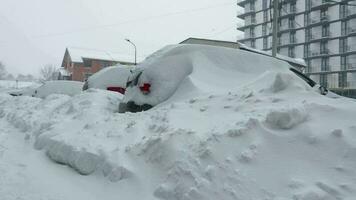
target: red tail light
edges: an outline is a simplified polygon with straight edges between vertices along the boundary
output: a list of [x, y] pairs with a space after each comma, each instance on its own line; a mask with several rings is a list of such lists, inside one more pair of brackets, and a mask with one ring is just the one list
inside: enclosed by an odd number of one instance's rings
[[150, 93], [150, 89], [151, 85], [148, 83], [144, 83], [143, 85], [139, 87], [143, 94], [147, 94]]

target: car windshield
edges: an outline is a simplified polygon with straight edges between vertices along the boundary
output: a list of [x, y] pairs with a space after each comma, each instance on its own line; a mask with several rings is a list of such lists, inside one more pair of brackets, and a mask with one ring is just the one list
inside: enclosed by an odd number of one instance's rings
[[293, 68], [290, 68], [290, 70], [296, 74], [296, 75], [302, 79], [312, 87], [314, 87], [316, 84], [316, 82], [311, 79], [299, 71]]

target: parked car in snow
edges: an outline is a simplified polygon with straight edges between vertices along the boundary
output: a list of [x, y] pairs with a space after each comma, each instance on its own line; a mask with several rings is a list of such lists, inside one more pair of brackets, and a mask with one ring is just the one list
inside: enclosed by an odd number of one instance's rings
[[127, 91], [123, 100], [119, 107], [119, 112], [131, 111], [134, 112], [146, 110], [169, 99], [173, 96], [183, 96], [192, 92], [215, 93], [230, 91], [235, 88], [245, 85], [259, 77], [268, 71], [279, 72], [293, 74], [305, 81], [311, 88], [315, 88], [320, 94], [325, 95], [329, 92], [327, 89], [317, 84], [312, 80], [284, 61], [268, 56], [238, 49], [230, 49], [226, 48], [201, 45], [171, 45], [155, 53], [140, 64], [130, 77], [128, 83]]
[[118, 92], [122, 94], [125, 94], [126, 86], [128, 79], [131, 74], [131, 70], [134, 69], [132, 66], [128, 66], [119, 65], [115, 66], [107, 67], [94, 74], [87, 79], [84, 84], [83, 89], [84, 90], [86, 90], [90, 88], [94, 88], [112, 91]]
[[37, 86], [39, 85], [34, 85], [30, 87], [23, 88], [9, 92], [10, 95], [15, 96], [30, 96], [35, 97], [44, 98], [52, 94], [63, 94], [71, 96], [78, 94], [82, 91], [83, 84], [82, 82], [74, 81], [61, 80], [58, 80], [54, 81], [47, 81], [42, 84], [43, 85]]
[[11, 95], [12, 96], [31, 96], [33, 95], [35, 90], [39, 87], [39, 84], [33, 84], [33, 85], [26, 87], [15, 89], [8, 90], [7, 93]]

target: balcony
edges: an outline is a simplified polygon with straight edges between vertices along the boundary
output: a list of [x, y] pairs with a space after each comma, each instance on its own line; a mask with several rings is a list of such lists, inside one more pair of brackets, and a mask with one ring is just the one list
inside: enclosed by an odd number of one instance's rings
[[255, 12], [255, 8], [253, 7], [249, 7], [251, 8], [245, 8], [245, 12], [241, 14], [238, 14], [237, 17], [243, 19], [247, 16], [250, 15], [254, 14]]
[[282, 0], [281, 4], [282, 2], [282, 4], [287, 3], [297, 2], [295, 1], [297, 0]]
[[356, 9], [354, 8], [352, 9], [348, 9], [346, 14], [346, 18], [351, 19], [351, 18], [355, 18], [356, 16]]
[[356, 28], [352, 28], [350, 26], [347, 30], [348, 37], [349, 36], [356, 36]]
[[330, 40], [328, 39], [332, 36], [331, 32], [328, 32], [323, 34], [321, 33], [314, 34], [310, 36], [309, 42], [318, 42], [326, 40]]
[[243, 7], [244, 7], [245, 4], [255, 1], [253, 0], [238, 0], [237, 5]]
[[334, 4], [334, 3], [327, 0], [313, 0], [311, 1], [311, 5], [310, 9], [313, 11], [314, 10], [318, 10], [324, 8], [326, 8]]
[[330, 53], [329, 49], [326, 49], [322, 51], [313, 51], [309, 52], [309, 58], [314, 57], [325, 57], [330, 55]]
[[324, 16], [319, 17], [321, 18], [315, 18], [308, 20], [308, 25], [306, 25], [310, 27], [317, 26], [328, 23], [330, 18], [330, 16], [328, 15], [324, 15]]
[[295, 7], [294, 9], [290, 9], [287, 13], [282, 9], [281, 14], [279, 18], [281, 19], [291, 17], [289, 16], [293, 16], [296, 15], [297, 11], [297, 10]]
[[347, 65], [347, 69], [356, 69], [356, 63], [348, 63]]
[[257, 23], [256, 19], [252, 19], [248, 20], [245, 20], [245, 24], [238, 27], [237, 30], [243, 31], [248, 28], [255, 26]]

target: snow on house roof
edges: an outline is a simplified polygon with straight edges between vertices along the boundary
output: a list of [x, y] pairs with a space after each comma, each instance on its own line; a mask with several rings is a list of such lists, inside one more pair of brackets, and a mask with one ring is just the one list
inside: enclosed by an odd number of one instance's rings
[[[134, 55], [127, 55], [119, 53], [101, 50], [88, 49], [82, 48], [68, 47], [67, 50], [69, 55], [70, 55], [72, 62], [81, 63], [83, 62], [83, 58], [93, 59], [109, 61], [123, 62], [128, 63], [133, 63], [134, 61]], [[139, 59], [137, 60], [141, 60], [143, 59]]]

